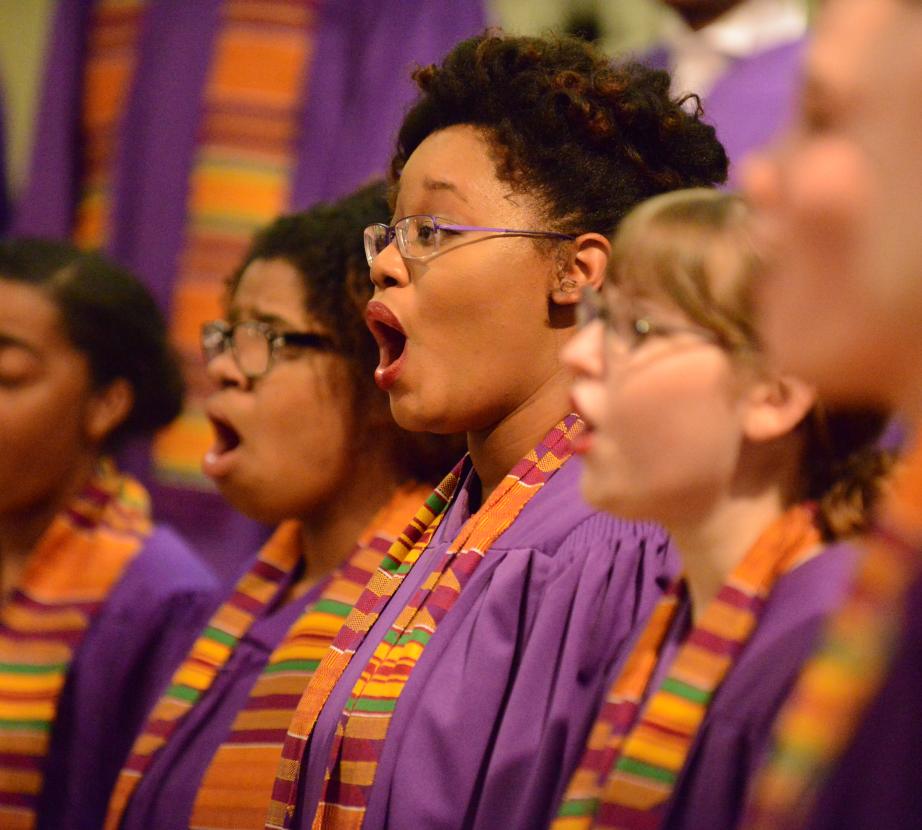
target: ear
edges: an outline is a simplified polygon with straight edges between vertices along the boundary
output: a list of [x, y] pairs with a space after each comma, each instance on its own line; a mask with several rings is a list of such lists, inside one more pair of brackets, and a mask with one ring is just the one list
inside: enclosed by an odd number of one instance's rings
[[746, 410], [743, 421], [743, 432], [747, 439], [754, 442], [767, 442], [792, 432], [816, 403], [816, 391], [813, 386], [793, 376], [781, 375], [761, 379], [757, 381], [747, 395]]
[[574, 305], [579, 302], [583, 287], [588, 285], [600, 291], [604, 280], [606, 268], [611, 251], [610, 241], [604, 236], [594, 232], [580, 235], [571, 244], [568, 255], [555, 276], [551, 294], [551, 301], [558, 305]]
[[93, 444], [102, 445], [113, 431], [128, 417], [134, 403], [134, 394], [131, 383], [120, 377], [95, 394], [88, 404], [85, 423], [86, 435]]

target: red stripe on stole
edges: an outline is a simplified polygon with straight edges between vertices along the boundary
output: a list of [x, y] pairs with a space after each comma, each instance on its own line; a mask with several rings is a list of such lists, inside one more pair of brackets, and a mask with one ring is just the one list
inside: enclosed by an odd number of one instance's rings
[[377, 759], [377, 746], [379, 742], [372, 739], [360, 739], [356, 738], [342, 743], [341, 757], [343, 761], [354, 762], [375, 762]]
[[737, 609], [746, 610], [750, 610], [754, 613], [758, 613], [764, 604], [764, 600], [760, 596], [749, 593], [730, 585], [724, 585], [720, 590], [716, 599], [720, 602]]
[[5, 752], [0, 752], [0, 767], [10, 769], [15, 769], [19, 771], [37, 771], [41, 769], [42, 765], [36, 756]]
[[286, 576], [287, 572], [263, 560], [258, 560], [254, 564], [249, 573], [270, 581], [277, 582]]
[[723, 657], [731, 657], [737, 654], [740, 649], [740, 644], [732, 640], [726, 639], [715, 633], [698, 629], [690, 634], [687, 640], [687, 643], [693, 644]]
[[270, 709], [290, 709], [293, 711], [301, 698], [301, 694], [270, 694], [258, 697], [252, 697], [248, 700], [244, 709], [246, 711], [256, 711]]
[[287, 732], [287, 727], [273, 729], [234, 730], [225, 739], [224, 744], [278, 744], [282, 742]]
[[257, 599], [248, 596], [236, 590], [232, 595], [228, 602], [237, 608], [253, 615], [260, 613], [264, 607], [264, 603]]
[[30, 810], [34, 809], [34, 801], [36, 796], [16, 793], [6, 793], [0, 792], [0, 806], [5, 806], [21, 808], [25, 808]]

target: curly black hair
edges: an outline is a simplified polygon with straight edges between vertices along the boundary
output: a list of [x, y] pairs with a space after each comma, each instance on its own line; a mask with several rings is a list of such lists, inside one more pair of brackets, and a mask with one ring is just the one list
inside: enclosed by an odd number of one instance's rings
[[[303, 212], [282, 216], [256, 234], [242, 261], [228, 281], [228, 297], [232, 298], [246, 269], [253, 261], [279, 259], [292, 265], [300, 277], [305, 297], [305, 309], [332, 335], [336, 351], [345, 359], [350, 371], [356, 411], [360, 421], [387, 410], [387, 397], [375, 386], [373, 378], [378, 361], [378, 347], [364, 321], [364, 310], [373, 293], [363, 242], [363, 230], [368, 224], [390, 221], [386, 182], [378, 180], [335, 202], [320, 203]], [[459, 440], [425, 434], [411, 434], [402, 430], [386, 415], [383, 422], [389, 424], [388, 435], [378, 435], [391, 441], [396, 459], [406, 477], [437, 483], [464, 451]]]
[[97, 252], [84, 252], [69, 243], [37, 238], [0, 240], [0, 279], [28, 284], [45, 292], [58, 309], [69, 341], [87, 358], [94, 386], [101, 390], [117, 379], [126, 379], [133, 391], [134, 401], [128, 416], [107, 438], [106, 449], [116, 449], [128, 437], [149, 435], [170, 423], [181, 411], [185, 389], [178, 357], [169, 343], [165, 320], [150, 293], [136, 277]]
[[516, 190], [533, 194], [555, 228], [565, 233], [597, 232], [610, 235], [630, 208], [648, 197], [674, 189], [720, 184], [727, 179], [728, 160], [713, 127], [703, 122], [697, 97], [671, 98], [669, 74], [634, 63], [615, 64], [590, 44], [570, 36], [534, 38], [488, 32], [459, 43], [440, 64], [417, 69], [413, 76], [422, 93], [403, 120], [391, 166], [391, 180], [397, 182], [408, 157], [432, 133], [457, 124], [482, 128], [498, 156], [498, 175]]

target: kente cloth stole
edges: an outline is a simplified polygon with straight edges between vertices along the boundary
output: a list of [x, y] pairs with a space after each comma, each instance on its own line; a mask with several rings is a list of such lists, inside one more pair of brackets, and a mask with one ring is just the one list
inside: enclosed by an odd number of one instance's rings
[[112, 212], [112, 175], [117, 153], [117, 143], [125, 102], [133, 79], [137, 58], [137, 46], [147, 4], [144, 0], [97, 0], [90, 14], [81, 119], [83, 146], [81, 190], [76, 207], [73, 234], [74, 242], [82, 248], [106, 247], [111, 234], [110, 219]]
[[429, 543], [459, 482], [459, 475], [464, 463], [463, 458], [428, 497], [389, 549], [325, 655], [299, 702], [285, 738], [266, 818], [266, 827], [289, 826], [294, 813], [302, 757], [319, 713], [361, 642], [409, 570], [400, 566], [412, 556], [414, 562]]
[[[311, 676], [383, 556], [428, 488], [405, 484], [373, 518], [347, 559], [328, 579], [319, 597], [303, 612], [273, 653], [204, 776], [190, 820], [190, 827], [227, 828], [262, 827], [290, 718]], [[166, 744], [183, 719], [203, 697], [251, 626], [291, 589], [291, 578], [303, 559], [300, 522], [284, 521], [265, 545], [254, 564], [238, 582], [230, 598], [216, 612], [173, 677], [172, 682], [155, 707], [121, 771], [110, 801], [105, 827], [117, 828], [139, 783], [161, 747]]]
[[26, 830], [35, 826], [38, 801], [60, 696], [73, 657], [93, 621], [126, 568], [142, 548], [151, 531], [147, 495], [137, 482], [119, 475], [111, 465], [103, 465], [80, 495], [52, 521], [27, 561], [20, 583], [0, 610], [0, 826], [8, 830]]
[[290, 182], [297, 164], [297, 149], [307, 95], [309, 67], [314, 47], [314, 28], [319, 0], [224, 0], [203, 99], [197, 149], [189, 179], [186, 232], [173, 294], [171, 334], [184, 360], [190, 393], [183, 414], [158, 436], [153, 453], [158, 473], [165, 480], [206, 489], [212, 486], [200, 471], [200, 460], [212, 443], [212, 433], [203, 409], [204, 392], [209, 386], [199, 349], [200, 325], [221, 316], [225, 281], [242, 259], [254, 233], [290, 206]]
[[681, 578], [659, 602], [608, 695], [588, 740], [586, 752], [571, 780], [552, 830], [587, 830], [591, 828], [623, 828], [646, 830], [659, 827], [713, 697], [758, 625], [760, 615], [778, 579], [820, 552], [820, 535], [814, 524], [815, 509], [809, 504], [791, 508], [764, 532], [731, 574], [688, 635], [659, 687], [643, 702], [677, 614], [687, 598], [687, 584]]
[[891, 491], [871, 529], [861, 541], [863, 557], [846, 600], [828, 622], [817, 651], [803, 669], [794, 690], [776, 722], [773, 749], [755, 784], [754, 794], [742, 826], [756, 830], [782, 830], [804, 826], [820, 789], [860, 724], [864, 712], [880, 688], [899, 642], [903, 608], [908, 590], [922, 569], [922, 432], [916, 432], [914, 448], [895, 475]]
[[[495, 541], [509, 528], [526, 505], [572, 454], [572, 439], [585, 428], [582, 422], [573, 414], [553, 428], [536, 448], [514, 466], [481, 508], [468, 521], [385, 634], [356, 683], [340, 717], [328, 763], [321, 797], [313, 821], [313, 828], [359, 828], [362, 824], [390, 723], [401, 694], [424, 649]], [[402, 566], [408, 571], [420, 554], [417, 549]]]

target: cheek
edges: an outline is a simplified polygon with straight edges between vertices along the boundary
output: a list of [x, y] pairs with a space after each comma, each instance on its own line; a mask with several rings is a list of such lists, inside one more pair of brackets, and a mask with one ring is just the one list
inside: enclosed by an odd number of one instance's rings
[[768, 350], [782, 367], [818, 381], [856, 328], [856, 309], [862, 305], [862, 278], [857, 266], [859, 246], [867, 220], [867, 207], [871, 191], [868, 169], [857, 151], [843, 141], [819, 142], [792, 159], [782, 160], [778, 203], [772, 208], [771, 268], [758, 285], [757, 296], [760, 309], [760, 324]]
[[81, 396], [68, 389], [35, 388], [26, 392], [0, 392], [0, 510], [10, 509], [50, 496], [67, 477], [70, 468], [83, 448], [80, 418], [86, 404]]
[[679, 504], [691, 507], [692, 502], [712, 497], [715, 488], [732, 476], [738, 452], [740, 428], [737, 409], [728, 393], [727, 377], [720, 367], [696, 371], [693, 365], [677, 359], [674, 366], [647, 367], [636, 372], [611, 373], [604, 413], [599, 423], [593, 455], [587, 462], [593, 481], [587, 481], [587, 496], [594, 482], [598, 492], [596, 502], [615, 512], [631, 517], [665, 520]]

